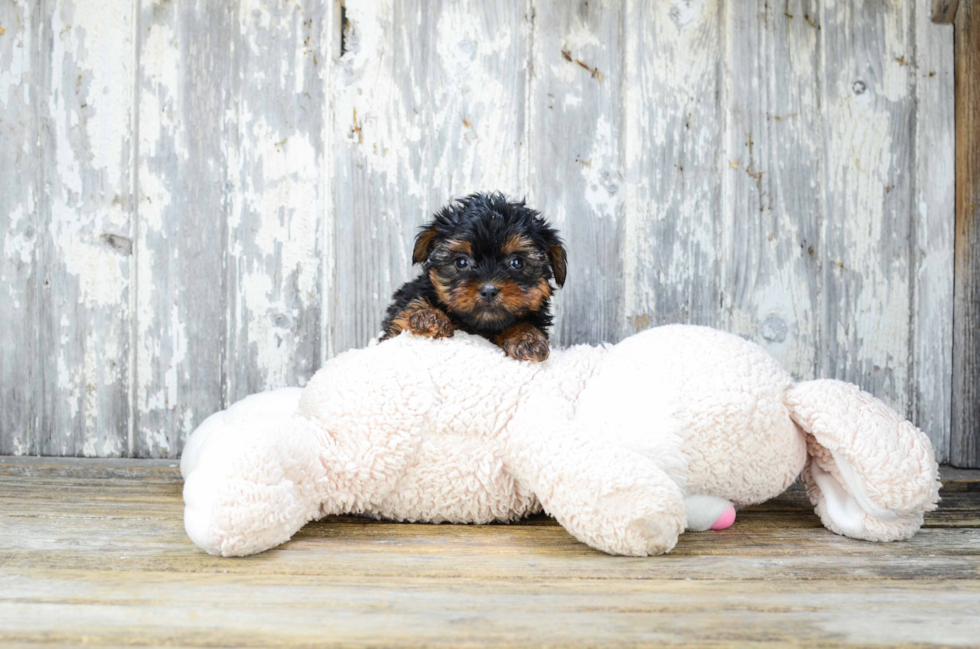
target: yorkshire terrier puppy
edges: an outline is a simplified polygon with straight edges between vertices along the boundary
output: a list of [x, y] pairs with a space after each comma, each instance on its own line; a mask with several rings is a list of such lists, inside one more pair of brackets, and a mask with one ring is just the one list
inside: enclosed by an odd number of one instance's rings
[[384, 340], [407, 330], [415, 334], [437, 338], [451, 336], [456, 329], [483, 336], [502, 348], [508, 356], [519, 360], [542, 361], [549, 356], [548, 329], [552, 322], [550, 311], [551, 279], [561, 288], [566, 277], [566, 251], [555, 230], [523, 202], [512, 202], [502, 195], [477, 193], [456, 201], [439, 211], [430, 223], [422, 227], [415, 240], [412, 264], [422, 264], [422, 274], [396, 291], [383, 324]]

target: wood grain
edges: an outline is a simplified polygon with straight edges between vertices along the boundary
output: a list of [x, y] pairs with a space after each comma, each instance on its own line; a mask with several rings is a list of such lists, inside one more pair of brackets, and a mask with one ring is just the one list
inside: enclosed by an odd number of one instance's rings
[[577, 542], [550, 518], [538, 517], [513, 525], [407, 525], [344, 516], [309, 524], [282, 548], [248, 558], [224, 559], [202, 553], [188, 541], [182, 529], [179, 473], [161, 462], [57, 463], [33, 460], [0, 463], [0, 643], [14, 646], [161, 643], [191, 646], [539, 646], [637, 645], [655, 643], [702, 646], [817, 644], [829, 646], [971, 644], [980, 630], [973, 608], [980, 593], [980, 482], [974, 470], [945, 480], [941, 508], [928, 516], [927, 527], [909, 542], [878, 544], [849, 540], [822, 529], [800, 490], [793, 490], [766, 504], [741, 511], [734, 527], [722, 532], [684, 535], [671, 555], [644, 559], [607, 556]]
[[959, 4], [959, 0], [932, 0], [931, 17], [932, 22], [940, 24], [953, 24]]
[[35, 250], [37, 272], [37, 348], [34, 395], [37, 410], [38, 454], [118, 457], [129, 453], [129, 354], [131, 341], [132, 237], [134, 202], [132, 194], [134, 145], [132, 81], [135, 67], [133, 39], [135, 17], [132, 3], [105, 3], [100, 0], [74, 0], [41, 4], [38, 26], [38, 68], [36, 78], [40, 188], [35, 208], [38, 222]]
[[953, 357], [952, 420], [950, 462], [959, 467], [980, 467], [980, 46], [980, 6], [975, 2], [967, 2], [958, 11], [955, 28], [956, 192], [956, 214]]
[[819, 32], [806, 18], [817, 14], [815, 2], [789, 2], [777, 9], [768, 1], [749, 3], [730, 3], [725, 10], [724, 99], [725, 137], [722, 170], [723, 305], [726, 328], [762, 345], [795, 376], [808, 379], [816, 375], [821, 336], [821, 248], [818, 239], [824, 211], [822, 194], [824, 144], [820, 137], [822, 122], [819, 72]]
[[677, 322], [716, 326], [723, 322], [718, 309], [722, 302], [721, 267], [721, 149], [723, 138], [723, 108], [717, 91], [722, 75], [722, 2], [703, 0], [692, 2], [627, 2], [623, 35], [625, 51], [623, 55], [626, 87], [624, 91], [625, 225], [623, 257], [625, 283], [623, 336], [657, 325]]
[[[414, 34], [410, 22], [405, 25], [409, 40], [420, 40], [422, 60], [412, 71], [424, 99], [415, 108], [424, 117], [426, 127], [419, 142], [425, 152], [422, 194], [426, 200], [419, 224], [451, 199], [475, 192], [497, 190], [518, 200], [528, 192], [527, 133], [528, 92], [530, 59], [529, 42], [530, 16], [524, 3], [488, 3], [471, 0], [422, 1], [418, 33]], [[415, 214], [405, 214], [415, 228]], [[417, 267], [410, 274], [418, 274]]]
[[533, 24], [529, 116], [530, 201], [560, 230], [569, 251], [570, 267], [566, 287], [556, 294], [553, 340], [561, 345], [615, 341], [621, 337], [624, 282], [623, 273], [623, 237], [622, 94], [625, 87], [622, 48], [609, 45], [619, 43], [624, 19], [622, 3], [607, 2], [573, 3], [556, 0], [532, 3]]
[[326, 79], [331, 57], [333, 7], [328, 3], [310, 1], [281, 3], [244, 2], [238, 10], [233, 52], [235, 71], [242, 81], [232, 85], [236, 132], [232, 142], [226, 142], [232, 187], [229, 220], [228, 340], [226, 401], [230, 403], [261, 390], [304, 384], [320, 365], [322, 232], [326, 189], [321, 174], [326, 152], [325, 140], [329, 101]]
[[37, 85], [33, 82], [39, 75], [38, 22], [42, 14], [37, 4], [24, 0], [0, 4], [0, 28], [5, 29], [0, 39], [0, 135], [4, 144], [0, 147], [0, 232], [4, 232], [0, 261], [0, 332], [0, 403], [0, 454], [36, 454], [38, 450], [37, 405], [34, 398], [37, 381], [37, 317], [38, 295], [42, 280], [38, 280], [37, 251], [40, 224], [37, 213], [40, 189], [40, 152], [37, 140], [40, 119]]
[[953, 27], [934, 25], [923, 5], [917, 4], [915, 8], [915, 39], [916, 55], [911, 74], [916, 96], [914, 159], [915, 166], [912, 244], [913, 283], [911, 352], [913, 371], [910, 377], [910, 414], [919, 427], [930, 436], [939, 462], [948, 462], [950, 458], [950, 421], [953, 367], [953, 270], [954, 220], [949, 217], [955, 210], [955, 145], [954, 104], [948, 100], [954, 94]]
[[821, 237], [823, 252], [823, 315], [820, 375], [857, 383], [903, 414], [909, 414], [911, 286], [912, 182], [914, 100], [911, 81], [913, 48], [910, 4], [827, 3], [813, 20], [821, 31], [825, 153], [824, 196], [825, 212]]
[[142, 457], [177, 457], [186, 435], [206, 416], [222, 407], [227, 384], [228, 222], [234, 188], [230, 175], [237, 144], [233, 85], [240, 82], [229, 49], [238, 31], [236, 13], [204, 1], [141, 4], [139, 92], [140, 146], [138, 179], [140, 188], [139, 223], [135, 249], [138, 264], [135, 399], [133, 454]]

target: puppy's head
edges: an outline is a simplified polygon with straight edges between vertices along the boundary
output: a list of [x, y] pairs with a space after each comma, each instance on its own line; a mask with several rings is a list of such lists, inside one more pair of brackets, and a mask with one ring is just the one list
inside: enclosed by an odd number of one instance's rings
[[537, 213], [522, 202], [510, 202], [501, 194], [473, 194], [442, 209], [417, 235], [412, 262], [422, 264], [445, 307], [461, 320], [478, 330], [502, 330], [530, 312], [537, 311], [547, 304], [552, 292], [551, 278], [560, 286], [564, 285], [566, 270], [566, 251], [556, 232]]

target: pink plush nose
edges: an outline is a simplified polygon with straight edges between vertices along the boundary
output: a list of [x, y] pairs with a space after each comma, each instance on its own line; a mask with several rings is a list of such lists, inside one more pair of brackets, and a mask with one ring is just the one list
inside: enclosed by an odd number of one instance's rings
[[710, 527], [711, 530], [723, 530], [733, 525], [736, 517], [736, 513], [733, 506], [729, 506], [714, 523]]

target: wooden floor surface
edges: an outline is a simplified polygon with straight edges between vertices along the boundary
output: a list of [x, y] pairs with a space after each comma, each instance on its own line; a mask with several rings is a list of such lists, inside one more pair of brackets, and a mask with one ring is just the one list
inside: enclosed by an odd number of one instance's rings
[[0, 459], [0, 646], [90, 645], [95, 646], [430, 646], [743, 646], [752, 642], [774, 646], [980, 645], [980, 472], [949, 472], [940, 509], [928, 517], [926, 527], [909, 543], [875, 544], [844, 539], [823, 529], [798, 491], [742, 513], [729, 531], [684, 535], [671, 555], [642, 559], [610, 557], [581, 545], [545, 517], [517, 525], [467, 526], [390, 524], [360, 519], [330, 519], [309, 525], [282, 548], [249, 558], [223, 559], [206, 555], [191, 544], [183, 532], [180, 474], [165, 463]]

